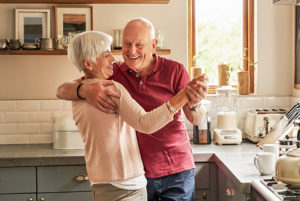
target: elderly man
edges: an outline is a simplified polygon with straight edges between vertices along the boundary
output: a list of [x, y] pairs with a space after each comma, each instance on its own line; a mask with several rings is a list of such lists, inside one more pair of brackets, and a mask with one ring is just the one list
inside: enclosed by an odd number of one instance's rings
[[[112, 79], [121, 83], [129, 92], [134, 99], [147, 111], [152, 110], [168, 100], [185, 87], [189, 100], [183, 110], [188, 120], [192, 123], [199, 123], [202, 119], [206, 111], [204, 107], [198, 103], [206, 97], [207, 87], [205, 82], [197, 82], [191, 86], [187, 86], [190, 79], [183, 65], [175, 61], [161, 57], [155, 54], [157, 42], [155, 38], [155, 33], [154, 28], [151, 22], [143, 18], [140, 18], [129, 21], [123, 30], [122, 53], [125, 62], [121, 64], [114, 63]], [[150, 135], [146, 135], [140, 132], [136, 132], [145, 172], [147, 179], [147, 186], [148, 200], [186, 200], [190, 201], [194, 200], [194, 162], [189, 140], [181, 113], [181, 111], [174, 116], [174, 120], [158, 131]], [[79, 85], [80, 79], [75, 82], [65, 83], [58, 88], [56, 97], [69, 100], [85, 99], [99, 109], [108, 112], [114, 109], [116, 105], [110, 98], [110, 96], [118, 97], [119, 95], [106, 88], [106, 86], [113, 84], [109, 81], [100, 83]]]

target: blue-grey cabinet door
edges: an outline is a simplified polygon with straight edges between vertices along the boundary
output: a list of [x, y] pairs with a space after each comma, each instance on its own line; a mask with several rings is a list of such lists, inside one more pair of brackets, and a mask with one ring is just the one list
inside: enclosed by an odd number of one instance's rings
[[0, 194], [19, 193], [35, 193], [36, 191], [36, 167], [9, 167], [7, 168], [0, 168]]
[[36, 194], [7, 194], [3, 195], [0, 195], [0, 200], [3, 201], [36, 201]]
[[195, 166], [196, 166], [195, 171], [195, 188], [198, 189], [209, 189], [209, 163], [196, 163]]
[[92, 201], [92, 192], [71, 192], [69, 193], [44, 193], [38, 194], [37, 199], [37, 201]]
[[[88, 180], [85, 180], [85, 176], [87, 176], [87, 174], [85, 166], [47, 166], [43, 167], [37, 167], [37, 192], [39, 193], [43, 193], [70, 192], [91, 191], [90, 184]], [[80, 178], [76, 180], [75, 182], [75, 178]], [[84, 175], [82, 176], [79, 175]]]

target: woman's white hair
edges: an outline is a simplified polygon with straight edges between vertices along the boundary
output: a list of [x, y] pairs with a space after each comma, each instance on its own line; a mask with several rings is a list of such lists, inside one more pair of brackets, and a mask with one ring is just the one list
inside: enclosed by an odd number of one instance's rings
[[111, 36], [105, 33], [98, 31], [87, 31], [78, 34], [72, 38], [68, 46], [68, 57], [69, 59], [78, 69], [80, 71], [84, 70], [83, 61], [85, 60], [89, 60], [95, 63], [96, 62], [96, 58], [99, 54], [103, 53], [108, 50], [110, 50], [111, 45], [113, 40]]

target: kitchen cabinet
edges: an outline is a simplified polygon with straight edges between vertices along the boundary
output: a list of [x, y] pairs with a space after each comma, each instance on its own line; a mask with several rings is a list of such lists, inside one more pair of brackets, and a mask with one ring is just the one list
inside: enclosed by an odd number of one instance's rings
[[221, 168], [218, 168], [218, 200], [227, 201], [250, 201], [251, 199], [251, 195], [242, 194], [237, 187], [230, 179]]
[[216, 163], [207, 162], [205, 163], [196, 163], [195, 166], [196, 166], [195, 171], [195, 201], [217, 201], [216, 195], [217, 189], [216, 190], [217, 174], [217, 168], [215, 164]]
[[87, 179], [85, 165], [75, 165], [73, 166], [53, 166], [31, 167], [12, 167], [0, 168], [0, 200], [3, 201], [75, 201], [92, 201], [92, 194], [90, 191], [90, 185]]
[[3, 201], [35, 201], [36, 199], [36, 194], [35, 196], [36, 188], [36, 168], [34, 167], [13, 167], [11, 168], [0, 168], [0, 200]]

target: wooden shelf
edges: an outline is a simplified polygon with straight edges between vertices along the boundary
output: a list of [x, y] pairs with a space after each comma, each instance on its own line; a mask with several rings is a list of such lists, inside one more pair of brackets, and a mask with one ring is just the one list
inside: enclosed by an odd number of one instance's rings
[[0, 0], [0, 3], [34, 3], [53, 4], [168, 4], [170, 0]]
[[[0, 50], [0, 55], [67, 55], [67, 50], [58, 49], [56, 50]], [[169, 49], [157, 49], [156, 53], [159, 55], [167, 55], [171, 53], [171, 50]], [[115, 55], [121, 55], [121, 50], [112, 50], [112, 54]]]

